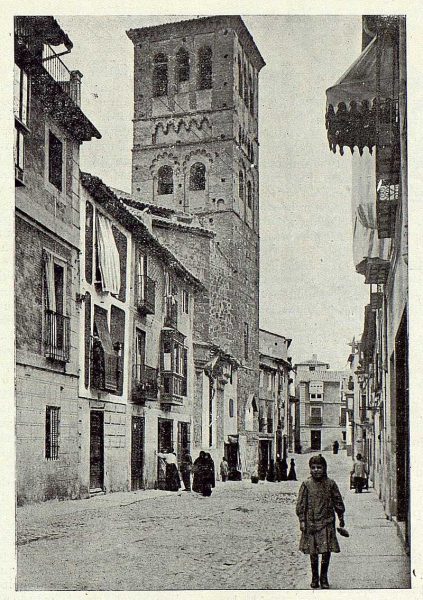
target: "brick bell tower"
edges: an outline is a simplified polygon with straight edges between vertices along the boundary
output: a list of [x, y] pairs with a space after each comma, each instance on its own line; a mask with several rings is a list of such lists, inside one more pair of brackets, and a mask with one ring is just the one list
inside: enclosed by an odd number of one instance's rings
[[[135, 50], [134, 73], [134, 120], [132, 194], [135, 199], [197, 215], [204, 226], [214, 231], [221, 251], [232, 266], [234, 292], [230, 309], [237, 324], [231, 351], [241, 359], [243, 367], [239, 370], [238, 395], [239, 429], [245, 433], [245, 414], [255, 395], [258, 406], [259, 355], [259, 197], [258, 148], [258, 75], [265, 63], [242, 19], [237, 16], [214, 16], [127, 31]], [[252, 439], [246, 444], [251, 446], [250, 455], [257, 451]]]

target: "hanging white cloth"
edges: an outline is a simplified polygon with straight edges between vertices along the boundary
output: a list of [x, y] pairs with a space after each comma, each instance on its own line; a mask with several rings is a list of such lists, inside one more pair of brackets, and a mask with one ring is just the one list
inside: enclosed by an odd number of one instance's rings
[[54, 260], [51, 254], [46, 252], [44, 255], [44, 260], [45, 276], [47, 296], [46, 301], [47, 309], [53, 311], [51, 312], [56, 312], [56, 296], [55, 292], [54, 269]]
[[116, 244], [112, 229], [112, 225], [110, 221], [101, 214], [97, 214], [97, 231], [98, 253], [99, 266], [102, 280], [102, 288], [104, 292], [110, 292], [111, 294], [118, 295], [121, 286], [119, 253]]

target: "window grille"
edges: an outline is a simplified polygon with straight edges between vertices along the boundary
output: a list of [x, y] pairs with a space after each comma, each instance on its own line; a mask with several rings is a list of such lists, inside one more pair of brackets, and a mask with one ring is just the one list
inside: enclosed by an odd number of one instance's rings
[[200, 90], [209, 89], [212, 87], [212, 51], [210, 47], [204, 47], [199, 50], [198, 54], [199, 72], [199, 77], [198, 86]]
[[168, 57], [164, 54], [160, 53], [154, 57], [153, 77], [153, 96], [156, 97], [166, 96], [168, 92]]
[[158, 175], [158, 194], [161, 195], [173, 194], [173, 168], [167, 165], [165, 165], [159, 168]]
[[45, 457], [50, 460], [57, 460], [59, 457], [59, 436], [60, 414], [60, 407], [46, 406], [45, 437]]

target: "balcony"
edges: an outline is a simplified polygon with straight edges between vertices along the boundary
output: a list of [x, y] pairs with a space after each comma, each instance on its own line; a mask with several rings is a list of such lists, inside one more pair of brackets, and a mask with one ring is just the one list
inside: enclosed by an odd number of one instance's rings
[[121, 360], [118, 352], [113, 353], [106, 352], [103, 345], [99, 339], [92, 336], [91, 341], [90, 374], [90, 387], [103, 391], [115, 393], [118, 389], [118, 385], [121, 372]]
[[370, 297], [370, 305], [372, 309], [373, 310], [377, 310], [381, 308], [382, 308], [383, 302], [383, 292], [371, 292]]
[[344, 427], [345, 429], [346, 425], [346, 417], [340, 417], [339, 420], [339, 425], [340, 427]]
[[312, 426], [321, 426], [322, 424], [322, 417], [320, 416], [310, 416], [309, 421], [309, 425]]
[[177, 329], [178, 321], [178, 302], [168, 295], [165, 300], [165, 313], [164, 326], [174, 329]]
[[160, 400], [162, 404], [171, 405], [182, 405], [187, 392], [186, 378], [181, 375], [169, 372], [164, 372], [162, 375], [162, 379], [161, 396]]
[[135, 298], [135, 302], [138, 310], [141, 314], [155, 314], [155, 281], [145, 275], [141, 275], [136, 282]]
[[53, 360], [64, 362], [69, 362], [70, 352], [70, 318], [66, 316], [47, 309], [45, 312], [44, 333], [44, 346], [46, 358]]
[[75, 103], [79, 107], [81, 103], [81, 80], [82, 74], [78, 71], [70, 71], [60, 57], [48, 43], [44, 48], [42, 63], [45, 69], [56, 82], [60, 85], [63, 90]]
[[141, 365], [135, 364], [133, 367], [133, 378], [132, 401], [136, 403], [143, 402], [147, 400], [157, 400], [158, 394], [158, 371], [150, 366], [139, 364]]

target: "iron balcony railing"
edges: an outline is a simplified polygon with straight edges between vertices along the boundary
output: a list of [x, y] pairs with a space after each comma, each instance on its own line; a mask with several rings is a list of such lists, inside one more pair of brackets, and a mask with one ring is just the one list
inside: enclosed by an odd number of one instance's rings
[[137, 278], [136, 285], [136, 298], [135, 298], [137, 309], [141, 312], [145, 314], [155, 314], [155, 281], [150, 278], [150, 276], [142, 275]]
[[346, 427], [346, 417], [340, 417], [339, 420], [339, 426], [342, 427]]
[[81, 74], [77, 71], [70, 71], [60, 57], [50, 45], [46, 44], [44, 47], [42, 62], [45, 69], [50, 75], [62, 88], [65, 93], [70, 96], [77, 106], [80, 106], [81, 100]]
[[158, 395], [158, 373], [157, 369], [141, 364], [135, 364], [133, 367], [133, 386], [132, 397], [133, 401], [156, 400]]
[[70, 354], [70, 318], [62, 314], [46, 309], [45, 314], [45, 327], [44, 338], [45, 354], [46, 358], [63, 362], [69, 362]]
[[178, 302], [168, 295], [165, 300], [165, 314], [164, 327], [170, 327], [176, 330], [178, 322], [177, 316], [178, 318]]
[[310, 416], [309, 420], [309, 424], [312, 425], [322, 425], [322, 417], [320, 416]]

